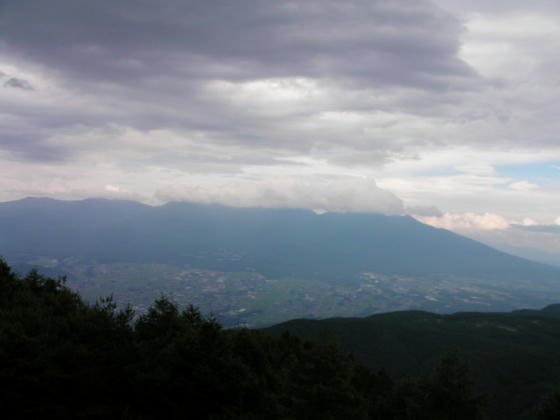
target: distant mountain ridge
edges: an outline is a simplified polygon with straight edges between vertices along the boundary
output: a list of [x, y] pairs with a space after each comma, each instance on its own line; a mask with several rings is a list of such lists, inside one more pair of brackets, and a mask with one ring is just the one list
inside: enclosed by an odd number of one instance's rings
[[297, 276], [339, 282], [364, 272], [424, 276], [456, 276], [505, 281], [524, 281], [555, 284], [560, 282], [560, 269], [513, 256], [448, 231], [425, 225], [408, 216], [388, 216], [377, 214], [342, 214], [334, 213], [316, 214], [312, 211], [297, 209], [237, 208], [214, 205], [176, 202], [154, 207], [135, 202], [98, 199], [63, 201], [41, 198], [30, 198], [0, 204], [0, 254], [6, 256], [37, 255], [58, 258], [81, 258], [98, 262], [136, 262], [174, 264], [228, 271], [254, 270], [271, 277]]

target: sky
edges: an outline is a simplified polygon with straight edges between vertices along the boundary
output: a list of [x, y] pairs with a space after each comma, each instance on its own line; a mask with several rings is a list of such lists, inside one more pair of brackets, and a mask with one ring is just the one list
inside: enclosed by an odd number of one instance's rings
[[321, 211], [408, 214], [434, 226], [447, 228], [497, 246], [541, 249], [560, 261], [560, 39], [560, 3], [556, 1], [354, 0], [211, 0], [95, 0], [0, 0], [0, 202], [36, 195], [68, 200], [95, 197], [130, 199], [152, 204], [183, 200], [239, 206], [300, 207]]

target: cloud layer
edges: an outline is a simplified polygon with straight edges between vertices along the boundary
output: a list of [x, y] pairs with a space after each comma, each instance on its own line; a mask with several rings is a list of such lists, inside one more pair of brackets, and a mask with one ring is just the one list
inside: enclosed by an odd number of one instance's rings
[[[560, 214], [560, 146], [559, 58], [550, 52], [560, 49], [560, 8], [551, 2], [494, 2], [353, 0], [349, 1], [228, 0], [100, 1], [53, 0], [48, 2], [6, 0], [0, 6], [0, 201], [41, 194], [65, 199], [98, 196], [129, 198], [151, 203], [182, 199], [238, 205], [306, 207], [318, 210], [411, 213], [453, 229], [476, 229], [532, 218], [538, 225], [550, 225]], [[522, 168], [545, 168], [549, 170], [537, 176]]]

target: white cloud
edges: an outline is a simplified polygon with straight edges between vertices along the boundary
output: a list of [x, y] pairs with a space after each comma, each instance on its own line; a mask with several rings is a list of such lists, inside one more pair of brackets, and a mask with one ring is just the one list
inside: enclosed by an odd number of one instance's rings
[[508, 187], [509, 188], [513, 190], [522, 191], [526, 191], [535, 189], [539, 188], [538, 185], [529, 182], [524, 180], [525, 181], [520, 181], [509, 184]]
[[454, 231], [485, 230], [507, 229], [512, 224], [507, 219], [500, 215], [492, 213], [477, 214], [473, 213], [454, 214], [446, 213], [440, 217], [424, 217], [416, 216], [421, 221], [435, 227], [442, 228]]
[[538, 222], [531, 218], [527, 217], [523, 219], [520, 224], [523, 226], [537, 226], [538, 224]]
[[522, 11], [516, 11], [497, 14], [471, 14], [466, 23], [467, 31], [463, 38], [464, 42], [461, 49], [461, 57], [485, 76], [504, 78], [509, 80], [524, 79], [535, 76], [535, 72], [539, 72], [544, 47], [541, 43], [546, 43], [546, 52], [551, 47], [550, 42], [560, 36], [560, 25], [556, 17], [534, 12]]
[[306, 208], [321, 212], [370, 212], [390, 214], [400, 214], [404, 212], [402, 202], [393, 194], [378, 187], [374, 180], [361, 177], [329, 176], [311, 176], [289, 177], [281, 177], [252, 179], [208, 182], [209, 183], [192, 182], [187, 179], [177, 182], [173, 182], [157, 191], [156, 195], [162, 202], [183, 200], [210, 203], [220, 203], [233, 206], [250, 207], [258, 206], [275, 207]]
[[113, 185], [107, 184], [109, 185], [105, 185], [104, 190], [110, 192], [120, 192], [120, 187]]

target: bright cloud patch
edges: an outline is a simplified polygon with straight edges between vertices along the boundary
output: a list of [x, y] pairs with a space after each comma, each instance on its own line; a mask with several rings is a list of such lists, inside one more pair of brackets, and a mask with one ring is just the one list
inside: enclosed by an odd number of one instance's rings
[[117, 192], [117, 193], [121, 190], [120, 187], [113, 185], [105, 185], [104, 190], [110, 192]]
[[455, 231], [470, 230], [477, 229], [482, 230], [507, 229], [511, 224], [507, 219], [500, 215], [491, 213], [477, 214], [473, 213], [455, 214], [446, 213], [440, 217], [417, 217], [421, 222], [437, 227]]
[[260, 206], [277, 207], [306, 208], [321, 212], [369, 212], [391, 214], [400, 214], [404, 212], [402, 202], [394, 194], [378, 187], [373, 179], [358, 177], [339, 176], [321, 177], [313, 176], [285, 177], [264, 178], [257, 180], [216, 180], [212, 183], [194, 182], [188, 179], [172, 182], [157, 191], [157, 196], [162, 202], [187, 200], [208, 203], [221, 203], [233, 206], [250, 207]]
[[[539, 68], [541, 64], [535, 50], [545, 47], [538, 44], [543, 41], [548, 45], [551, 38], [560, 36], [560, 25], [557, 19], [551, 16], [524, 11], [506, 13], [499, 15], [472, 14], [466, 23], [467, 31], [461, 51], [461, 57], [484, 75], [491, 77], [504, 77], [512, 79], [521, 75], [525, 77]], [[510, 71], [515, 68], [515, 72]]]
[[531, 183], [527, 181], [517, 181], [519, 182], [515, 182], [508, 185], [508, 188], [515, 190], [521, 191], [525, 191], [534, 189], [538, 188], [538, 185]]
[[507, 229], [513, 226], [536, 226], [539, 224], [533, 219], [527, 217], [520, 221], [508, 219], [501, 215], [492, 213], [488, 213], [480, 214], [472, 213], [456, 214], [446, 213], [439, 216], [427, 216], [415, 215], [416, 218], [424, 223], [440, 228], [461, 232], [465, 232], [479, 230], [500, 230]]

